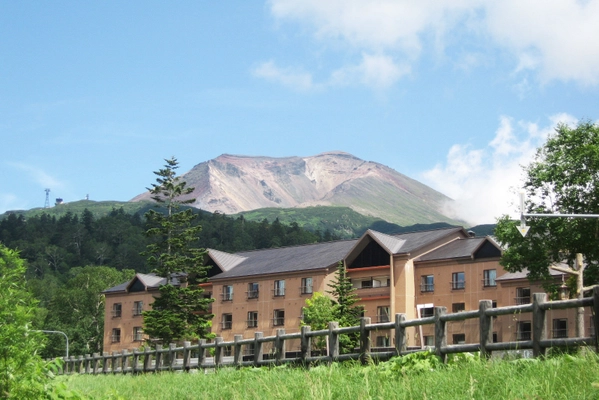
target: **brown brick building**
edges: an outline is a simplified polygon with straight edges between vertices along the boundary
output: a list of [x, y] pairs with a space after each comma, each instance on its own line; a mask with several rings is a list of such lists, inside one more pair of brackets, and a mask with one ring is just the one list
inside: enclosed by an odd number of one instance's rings
[[[541, 288], [530, 284], [525, 273], [508, 274], [499, 264], [501, 250], [489, 237], [471, 237], [462, 227], [392, 235], [369, 230], [360, 239], [242, 252], [232, 254], [209, 249], [205, 262], [210, 266], [209, 281], [203, 288], [215, 299], [211, 311], [214, 315], [212, 332], [230, 342], [235, 334], [242, 334], [244, 338], [254, 337], [254, 332], [263, 332], [265, 336], [274, 335], [281, 327], [288, 333], [299, 332], [304, 301], [317, 291], [326, 292], [334, 276], [338, 261], [343, 261], [367, 316], [374, 322], [384, 322], [392, 319], [395, 313], [405, 313], [408, 320], [430, 315], [434, 306], [446, 306], [449, 313], [478, 309], [479, 299], [492, 300], [498, 307], [530, 302], [532, 293], [541, 292]], [[138, 274], [131, 281], [106, 290], [106, 313], [104, 337], [104, 352], [139, 347], [143, 339], [141, 310], [149, 309], [153, 297], [164, 280], [152, 275]], [[530, 314], [498, 317], [494, 323], [494, 337], [499, 341], [519, 339], [526, 340], [530, 334]], [[548, 331], [552, 337], [572, 337], [574, 330], [574, 311], [549, 311], [548, 316]], [[477, 341], [479, 333], [476, 320], [449, 324], [449, 339], [456, 343]], [[424, 346], [433, 344], [432, 326], [408, 329], [408, 346]], [[373, 346], [388, 346], [394, 344], [388, 332], [380, 331], [373, 334]], [[294, 344], [290, 343], [287, 351], [295, 351]]]

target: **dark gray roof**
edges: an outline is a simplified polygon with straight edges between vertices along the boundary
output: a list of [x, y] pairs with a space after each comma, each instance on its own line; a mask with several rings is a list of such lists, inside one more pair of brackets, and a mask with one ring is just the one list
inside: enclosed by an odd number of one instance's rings
[[238, 256], [246, 259], [230, 270], [214, 276], [211, 280], [266, 274], [323, 269], [333, 265], [342, 260], [357, 240], [346, 240], [297, 246], [235, 253]]
[[475, 253], [485, 242], [489, 243], [493, 243], [483, 236], [478, 238], [466, 238], [455, 240], [441, 247], [423, 255], [416, 260], [419, 261], [426, 261], [461, 258], [474, 258]]
[[[521, 271], [513, 272], [509, 272], [497, 278], [496, 279], [496, 280], [501, 281], [527, 279], [529, 271], [525, 268]], [[549, 274], [552, 276], [559, 276], [563, 274], [562, 272], [549, 268]]]

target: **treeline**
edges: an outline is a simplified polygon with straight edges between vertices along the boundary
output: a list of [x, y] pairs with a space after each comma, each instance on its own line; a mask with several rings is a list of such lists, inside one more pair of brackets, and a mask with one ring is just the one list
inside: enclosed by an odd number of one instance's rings
[[[36, 321], [37, 329], [65, 332], [70, 340], [70, 354], [86, 354], [101, 351], [103, 334], [104, 304], [100, 291], [130, 279], [135, 272], [150, 272], [142, 255], [150, 239], [145, 234], [147, 228], [145, 218], [138, 213], [130, 214], [115, 208], [107, 216], [97, 217], [87, 208], [80, 214], [67, 213], [59, 217], [44, 214], [28, 217], [12, 214], [0, 221], [0, 242], [9, 248], [17, 250], [26, 262], [28, 285], [39, 302], [39, 311]], [[255, 222], [245, 220], [243, 216], [232, 218], [222, 214], [211, 214], [197, 210], [198, 216], [194, 222], [202, 227], [197, 243], [198, 248], [211, 248], [228, 252], [311, 243], [338, 238], [329, 233], [311, 232], [300, 228], [297, 224], [285, 225], [276, 220], [271, 223], [266, 220]], [[43, 355], [49, 357], [65, 355], [65, 339], [60, 335], [48, 335], [48, 345]]]

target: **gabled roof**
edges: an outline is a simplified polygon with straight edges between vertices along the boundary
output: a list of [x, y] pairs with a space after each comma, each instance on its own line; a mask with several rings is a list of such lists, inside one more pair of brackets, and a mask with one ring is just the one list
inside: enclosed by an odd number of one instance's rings
[[395, 254], [399, 253], [402, 248], [406, 243], [405, 239], [400, 238], [386, 234], [375, 231], [369, 229], [364, 235], [369, 235], [390, 254]]
[[214, 261], [221, 270], [221, 271], [225, 272], [230, 270], [248, 258], [238, 255], [212, 249], [207, 249], [208, 256]]
[[465, 230], [459, 226], [454, 228], [440, 229], [399, 234], [392, 236], [405, 240], [405, 244], [401, 248], [401, 253], [409, 253], [419, 249], [429, 244], [439, 240], [445, 237], [461, 233], [464, 238], [468, 236]]
[[[166, 283], [166, 278], [161, 277], [154, 274], [149, 274], [137, 273], [131, 280], [105, 290], [101, 293], [109, 293], [128, 292], [132, 286], [137, 282], [142, 283], [146, 290], [150, 289], [154, 289]], [[184, 273], [173, 273], [171, 276], [171, 283], [177, 287], [180, 283], [179, 278], [188, 274]]]
[[[476, 238], [461, 238], [450, 242], [434, 250], [419, 257], [416, 261], [427, 261], [449, 259], [474, 259], [486, 256], [489, 257], [498, 257], [502, 254], [500, 248], [492, 241], [485, 237], [480, 237]], [[476, 254], [480, 250], [487, 250], [482, 254]]]
[[244, 258], [244, 260], [233, 268], [211, 278], [211, 280], [215, 280], [247, 276], [310, 270], [323, 269], [334, 265], [339, 261], [343, 259], [356, 240], [339, 241], [270, 249], [252, 251], [236, 253], [236, 256]]

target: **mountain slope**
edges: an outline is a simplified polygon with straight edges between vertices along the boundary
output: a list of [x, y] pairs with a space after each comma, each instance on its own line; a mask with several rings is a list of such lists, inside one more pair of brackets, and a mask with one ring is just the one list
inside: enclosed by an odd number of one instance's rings
[[[328, 152], [309, 157], [290, 157], [282, 158], [224, 155], [197, 165], [182, 177], [195, 189], [191, 195], [195, 200], [194, 206], [207, 211], [231, 214], [268, 207], [289, 208], [321, 205], [328, 206], [346, 206], [364, 215], [381, 218], [387, 221], [403, 225], [440, 222], [458, 223], [441, 213], [442, 204], [451, 200], [442, 194], [392, 169], [377, 163], [363, 160], [344, 152]], [[149, 193], [143, 193], [131, 201], [149, 200]]]

